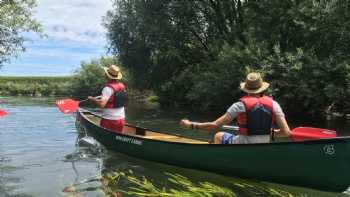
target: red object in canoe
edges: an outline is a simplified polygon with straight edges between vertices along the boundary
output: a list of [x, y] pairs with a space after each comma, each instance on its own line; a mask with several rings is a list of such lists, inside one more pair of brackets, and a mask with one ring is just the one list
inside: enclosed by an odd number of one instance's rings
[[291, 137], [293, 141], [315, 140], [319, 139], [328, 138], [333, 138], [337, 137], [336, 131], [334, 130], [324, 129], [320, 128], [304, 127], [297, 127], [292, 130], [292, 133], [290, 137]]
[[71, 99], [64, 99], [56, 101], [56, 104], [60, 111], [64, 113], [65, 114], [76, 112], [79, 107], [79, 103], [81, 102]]

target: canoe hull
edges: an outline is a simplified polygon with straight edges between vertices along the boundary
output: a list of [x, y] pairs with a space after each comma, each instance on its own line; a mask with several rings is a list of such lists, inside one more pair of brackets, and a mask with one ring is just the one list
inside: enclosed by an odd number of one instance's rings
[[78, 114], [77, 123], [93, 137], [107, 148], [119, 152], [138, 158], [189, 168], [208, 171], [237, 177], [250, 178], [266, 181], [312, 188], [328, 191], [339, 192], [345, 191], [348, 187], [350, 183], [350, 138], [322, 139], [322, 140], [299, 142], [287, 142], [263, 144], [236, 144], [230, 145], [196, 144], [169, 142], [157, 140], [147, 139], [140, 137], [114, 133], [100, 127], [87, 119], [84, 115], [79, 112]]

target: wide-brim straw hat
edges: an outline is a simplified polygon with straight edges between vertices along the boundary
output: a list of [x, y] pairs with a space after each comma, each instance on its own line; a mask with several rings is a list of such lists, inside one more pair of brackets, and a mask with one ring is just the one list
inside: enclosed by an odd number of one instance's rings
[[112, 65], [108, 67], [103, 67], [104, 71], [106, 75], [109, 79], [115, 79], [119, 80], [122, 79], [122, 74], [119, 67], [115, 65]]
[[240, 89], [245, 92], [247, 93], [256, 94], [260, 93], [268, 89], [270, 84], [266, 82], [264, 82], [260, 74], [261, 73], [257, 73], [253, 72], [254, 73], [249, 73], [246, 78], [245, 81], [240, 84]]

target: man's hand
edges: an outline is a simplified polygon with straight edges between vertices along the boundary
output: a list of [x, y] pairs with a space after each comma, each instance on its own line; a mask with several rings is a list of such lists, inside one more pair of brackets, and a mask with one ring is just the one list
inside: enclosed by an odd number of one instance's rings
[[192, 122], [187, 119], [183, 119], [180, 121], [180, 125], [185, 128], [190, 128], [192, 123]]
[[97, 99], [95, 97], [89, 96], [88, 95], [88, 100], [95, 101]]

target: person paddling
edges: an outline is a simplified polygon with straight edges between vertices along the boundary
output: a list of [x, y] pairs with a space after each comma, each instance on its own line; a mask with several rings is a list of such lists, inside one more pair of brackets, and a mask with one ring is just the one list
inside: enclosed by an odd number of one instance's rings
[[263, 92], [268, 89], [269, 83], [263, 81], [260, 73], [252, 72], [247, 75], [245, 81], [240, 84], [240, 89], [247, 94], [238, 101], [232, 104], [228, 109], [224, 115], [211, 122], [193, 122], [187, 119], [183, 119], [180, 121], [180, 125], [186, 128], [199, 129], [203, 130], [218, 131], [223, 125], [230, 124], [236, 117], [239, 128], [238, 135], [225, 132], [217, 132], [214, 137], [214, 144], [236, 144], [259, 143], [268, 143], [273, 130], [273, 124], [276, 123], [279, 127], [281, 132], [282, 132], [289, 136], [291, 132], [280, 105], [270, 97], [264, 95]]
[[103, 109], [102, 112], [102, 118], [100, 123], [101, 127], [105, 128], [118, 133], [122, 133], [125, 122], [125, 85], [120, 81], [122, 78], [122, 74], [119, 67], [115, 65], [112, 65], [108, 67], [103, 67], [105, 75], [107, 82], [102, 91], [102, 94], [100, 98], [89, 96], [88, 99], [94, 102]]

